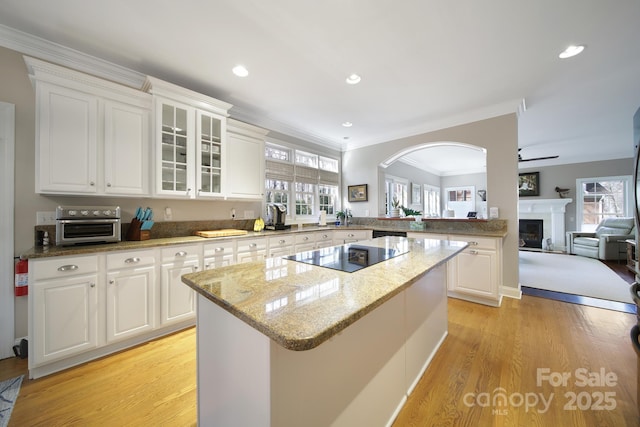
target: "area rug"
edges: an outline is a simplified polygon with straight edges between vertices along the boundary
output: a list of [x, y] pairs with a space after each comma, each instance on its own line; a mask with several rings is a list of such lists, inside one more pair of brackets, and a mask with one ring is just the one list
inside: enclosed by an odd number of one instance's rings
[[598, 260], [581, 256], [527, 251], [519, 251], [519, 269], [520, 285], [529, 287], [620, 302], [627, 303], [633, 303], [629, 289], [630, 285], [604, 264]]
[[0, 382], [0, 427], [5, 427], [7, 426], [22, 383], [23, 375], [18, 377]]

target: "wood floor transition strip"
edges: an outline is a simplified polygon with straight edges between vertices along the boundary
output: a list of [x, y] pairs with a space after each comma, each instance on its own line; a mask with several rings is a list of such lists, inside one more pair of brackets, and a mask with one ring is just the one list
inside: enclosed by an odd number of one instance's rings
[[636, 314], [636, 308], [635, 304], [626, 303], [601, 299], [590, 297], [577, 295], [523, 286], [522, 285], [521, 290], [523, 294], [571, 303], [617, 311], [632, 314]]

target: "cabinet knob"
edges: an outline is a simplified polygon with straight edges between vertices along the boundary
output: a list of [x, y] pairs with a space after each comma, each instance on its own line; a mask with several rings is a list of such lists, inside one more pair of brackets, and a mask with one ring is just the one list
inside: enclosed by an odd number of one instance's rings
[[475, 250], [472, 250], [468, 252], [473, 255], [477, 255], [478, 253], [479, 252]]
[[253, 248], [257, 247], [257, 244], [256, 243], [252, 243], [248, 246], [251, 248]]
[[185, 251], [180, 251], [175, 254], [176, 257], [185, 257], [187, 254], [187, 252]]
[[107, 187], [111, 187], [112, 186], [111, 183], [107, 183]]
[[110, 280], [109, 281], [110, 284], [114, 284], [116, 282], [112, 279]]
[[91, 288], [95, 288], [96, 284], [95, 286], [95, 283], [91, 283], [90, 286]]
[[302, 239], [305, 241], [309, 240], [309, 238], [310, 237], [306, 236]]
[[328, 235], [325, 234], [321, 237], [324, 239], [328, 238]]
[[285, 242], [286, 241], [282, 239], [280, 240], [279, 241], [280, 244], [284, 244]]
[[58, 271], [65, 272], [70, 271], [74, 271], [78, 269], [79, 267], [76, 265], [63, 265], [58, 268]]
[[477, 246], [478, 244], [479, 243], [475, 241], [471, 241], [467, 243], [469, 243], [469, 245]]
[[215, 252], [224, 252], [224, 247], [217, 247], [219, 248], [215, 248]]
[[193, 266], [193, 271], [198, 271], [199, 267], [200, 266]]
[[133, 257], [126, 259], [124, 262], [128, 264], [133, 263], [137, 263], [141, 261], [141, 259], [137, 257]]
[[351, 233], [347, 235], [349, 236], [347, 237], [354, 237], [355, 235]]
[[95, 186], [95, 184], [92, 180], [89, 184], [91, 185], [89, 186]]

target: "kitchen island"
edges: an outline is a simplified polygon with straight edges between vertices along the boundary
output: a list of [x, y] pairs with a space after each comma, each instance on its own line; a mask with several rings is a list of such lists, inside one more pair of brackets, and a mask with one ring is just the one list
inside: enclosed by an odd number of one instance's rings
[[[386, 425], [391, 424], [447, 334], [446, 281], [446, 262], [466, 247], [466, 243], [427, 239], [410, 239], [399, 237], [384, 237], [351, 244], [351, 248], [362, 255], [353, 262], [361, 261], [364, 249], [374, 247], [393, 251], [397, 254], [389, 259], [351, 273], [283, 258], [270, 258], [260, 262], [233, 265], [217, 269], [184, 275], [182, 281], [197, 291], [198, 421], [200, 425], [233, 426], [239, 425], [268, 426]], [[332, 248], [324, 248], [317, 255], [332, 253]]]

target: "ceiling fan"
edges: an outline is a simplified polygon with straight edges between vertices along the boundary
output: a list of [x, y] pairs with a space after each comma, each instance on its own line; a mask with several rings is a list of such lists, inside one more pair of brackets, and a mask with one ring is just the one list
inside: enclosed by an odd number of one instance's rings
[[539, 157], [533, 158], [523, 159], [520, 153], [521, 149], [522, 148], [518, 148], [518, 162], [522, 162], [533, 161], [541, 160], [554, 159], [559, 157], [558, 155], [552, 156]]

